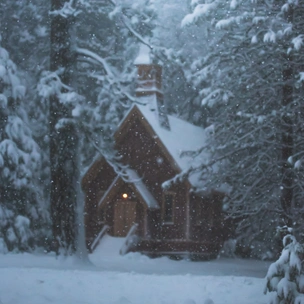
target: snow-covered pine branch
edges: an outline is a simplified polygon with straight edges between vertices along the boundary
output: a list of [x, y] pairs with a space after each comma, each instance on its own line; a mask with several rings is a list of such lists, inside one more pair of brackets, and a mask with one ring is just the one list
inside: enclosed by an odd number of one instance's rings
[[283, 239], [283, 244], [284, 248], [278, 260], [270, 265], [266, 277], [265, 293], [272, 292], [272, 297], [269, 303], [273, 303], [290, 304], [288, 303], [300, 304], [304, 304], [304, 271], [303, 266], [304, 252], [304, 248], [303, 244], [298, 243], [296, 239], [293, 235], [288, 234]]
[[76, 9], [74, 6], [74, 4], [75, 0], [71, 0], [69, 1], [64, 3], [63, 7], [61, 9], [52, 11], [49, 12], [49, 15], [54, 16], [60, 15], [61, 16], [65, 18], [67, 18], [71, 16], [75, 17], [81, 13], [81, 10]]
[[75, 51], [79, 54], [85, 56], [89, 57], [95, 60], [99, 64], [103, 67], [107, 74], [110, 78], [109, 78], [111, 82], [114, 81], [115, 77], [115, 76], [112, 71], [112, 70], [105, 59], [101, 57], [97, 54], [87, 49], [77, 47]]
[[[251, 236], [256, 235], [265, 245], [265, 250], [276, 251], [272, 239], [272, 232], [284, 217], [287, 222], [297, 223], [296, 231], [303, 229], [301, 218], [302, 211], [304, 171], [302, 167], [304, 143], [303, 138], [303, 108], [301, 88], [301, 79], [303, 55], [302, 51], [302, 36], [304, 32], [304, 25], [301, 17], [304, 11], [303, 3], [298, 2], [276, 5], [270, 2], [234, 1], [203, 1], [192, 2], [193, 12], [183, 19], [182, 26], [189, 28], [194, 23], [207, 35], [208, 49], [204, 56], [198, 55], [193, 58], [193, 64], [185, 65], [187, 78], [191, 82], [197, 93], [196, 99], [204, 102], [207, 107], [208, 114], [207, 123], [214, 126], [214, 135], [207, 148], [212, 154], [213, 159], [219, 159], [218, 171], [213, 172], [207, 182], [209, 188], [215, 188], [219, 185], [229, 183], [230, 191], [227, 200], [229, 216], [243, 218], [238, 224], [237, 229], [239, 242], [251, 252]], [[205, 168], [203, 163], [201, 168], [197, 167], [197, 173], [204, 177]], [[298, 155], [292, 163], [288, 162], [288, 158], [294, 155]], [[263, 238], [259, 231], [263, 231]]]

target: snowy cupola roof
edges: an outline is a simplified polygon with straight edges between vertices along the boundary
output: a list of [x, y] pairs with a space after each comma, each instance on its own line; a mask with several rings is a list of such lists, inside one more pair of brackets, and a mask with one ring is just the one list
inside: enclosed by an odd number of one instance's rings
[[151, 54], [150, 49], [147, 45], [141, 44], [140, 47], [138, 54], [134, 62], [135, 65], [148, 65], [152, 64]]
[[162, 78], [161, 80], [162, 72], [162, 68], [160, 65], [152, 63], [151, 50], [147, 45], [141, 44], [139, 50], [138, 55], [133, 63], [137, 66], [137, 72], [136, 95], [137, 97], [150, 96], [155, 94], [162, 98]]
[[152, 61], [150, 49], [147, 45], [141, 44], [138, 55], [134, 62], [137, 67], [137, 74], [136, 93], [136, 97], [139, 98], [141, 104], [145, 104], [153, 112], [154, 112], [160, 125], [166, 129], [170, 129], [169, 121], [167, 117], [166, 112], [163, 95], [162, 88], [162, 67], [159, 65], [153, 63]]

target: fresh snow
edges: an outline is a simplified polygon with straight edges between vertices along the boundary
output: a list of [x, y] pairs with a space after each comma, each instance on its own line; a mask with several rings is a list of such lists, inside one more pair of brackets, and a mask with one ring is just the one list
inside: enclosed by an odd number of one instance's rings
[[148, 65], [152, 63], [150, 52], [150, 48], [146, 45], [142, 44], [141, 43], [138, 55], [135, 60], [134, 63], [136, 65]]
[[303, 41], [304, 35], [300, 35], [292, 39], [292, 44], [293, 44], [295, 49], [298, 51], [299, 51], [303, 44]]
[[128, 175], [128, 180], [131, 181], [132, 181], [132, 183], [136, 188], [138, 192], [141, 196], [142, 197], [144, 202], [146, 203], [148, 208], [155, 209], [159, 209], [159, 207], [158, 203], [145, 185], [142, 180], [134, 170], [130, 169], [126, 169], [126, 171]]
[[182, 21], [181, 26], [183, 27], [188, 26], [194, 23], [200, 18], [203, 16], [207, 16], [213, 11], [217, 8], [218, 3], [219, 2], [215, 1], [214, 2], [202, 4], [198, 4], [193, 11], [193, 13], [189, 14], [186, 15]]
[[295, 169], [299, 169], [301, 166], [301, 160], [297, 160], [294, 165], [294, 167]]
[[49, 303], [68, 304], [191, 304], [221, 303], [230, 304], [240, 303], [245, 304], [265, 304], [269, 301], [270, 295], [264, 295], [265, 277], [269, 263], [260, 261], [235, 259], [219, 259], [205, 262], [175, 261], [165, 258], [151, 259], [138, 253], [131, 253], [121, 257], [118, 253], [119, 249], [123, 243], [123, 239], [106, 236], [94, 253], [90, 255], [91, 265], [85, 265], [71, 258], [64, 260], [62, 258], [56, 259], [53, 254], [8, 254], [0, 256], [0, 304], [45, 304]]

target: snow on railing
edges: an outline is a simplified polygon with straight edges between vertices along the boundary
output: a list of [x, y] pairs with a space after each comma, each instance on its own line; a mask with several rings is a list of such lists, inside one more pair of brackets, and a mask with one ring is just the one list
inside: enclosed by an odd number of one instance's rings
[[101, 239], [105, 234], [106, 233], [108, 232], [110, 227], [108, 225], [104, 225], [100, 232], [99, 233], [90, 247], [90, 251], [93, 252], [95, 250], [99, 243]]
[[121, 254], [119, 255], [125, 255], [127, 253], [131, 246], [135, 244], [137, 239], [136, 233], [135, 235], [138, 225], [136, 222], [135, 224], [133, 224], [129, 231], [121, 248], [119, 253]]

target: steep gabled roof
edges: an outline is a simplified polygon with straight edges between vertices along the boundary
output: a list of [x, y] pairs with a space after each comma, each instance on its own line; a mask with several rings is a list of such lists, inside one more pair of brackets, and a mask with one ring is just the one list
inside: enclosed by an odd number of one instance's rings
[[202, 147], [206, 142], [206, 135], [205, 130], [183, 120], [170, 115], [168, 115], [169, 122], [170, 126], [170, 130], [161, 127], [156, 116], [153, 112], [149, 110], [147, 106], [137, 106], [140, 110], [143, 115], [149, 122], [149, 123], [155, 132], [174, 159], [176, 163], [177, 163], [181, 170], [187, 169], [190, 163], [194, 160], [186, 156], [181, 158], [181, 152], [186, 151], [194, 151]]
[[[191, 166], [195, 166], [198, 162], [203, 163], [208, 161], [209, 156], [206, 152], [202, 153], [197, 157], [195, 159], [189, 155], [185, 155], [181, 156], [181, 153], [185, 151], [195, 151], [205, 145], [207, 137], [205, 130], [181, 119], [167, 114], [170, 126], [170, 129], [163, 128], [160, 124], [158, 119], [157, 112], [153, 110], [154, 106], [150, 106], [155, 102], [152, 98], [157, 98], [156, 95], [152, 95], [139, 98], [142, 105], [134, 104], [128, 112], [120, 124], [116, 133], [115, 136], [118, 141], [121, 136], [127, 131], [123, 129], [128, 127], [128, 122], [132, 120], [134, 115], [139, 115], [143, 124], [148, 130], [150, 134], [162, 147], [170, 158], [178, 172], [186, 170]], [[197, 186], [197, 175], [190, 176], [189, 180], [192, 186]]]
[[[210, 157], [206, 152], [202, 152], [198, 157], [197, 155], [195, 159], [189, 155], [180, 156], [183, 151], [195, 151], [205, 145], [207, 137], [205, 130], [181, 119], [170, 115], [167, 115], [170, 127], [170, 129], [163, 128], [160, 124], [158, 118], [158, 114], [153, 104], [158, 101], [156, 101], [157, 96], [155, 95], [145, 96], [140, 98], [141, 105], [135, 104], [132, 106], [120, 123], [114, 135], [117, 143], [122, 139], [127, 132], [130, 125], [134, 120], [136, 116], [142, 123], [150, 135], [155, 141], [167, 157], [177, 173], [187, 170], [190, 166], [195, 166], [199, 163], [207, 163]], [[99, 169], [97, 164], [105, 160], [101, 158], [92, 164], [84, 176], [83, 183], [94, 176]], [[189, 177], [190, 184], [195, 187], [199, 186], [198, 174], [194, 174]]]
[[116, 190], [121, 187], [124, 183], [128, 183], [128, 184], [139, 196], [146, 205], [148, 209], [159, 209], [159, 206], [156, 200], [147, 188], [135, 171], [131, 169], [127, 169], [126, 172], [127, 176], [126, 177], [128, 181], [126, 182], [124, 181], [122, 177], [118, 175], [113, 181], [112, 183], [103, 196], [100, 200], [98, 204], [100, 206], [108, 201], [110, 201], [115, 194], [116, 194]]

